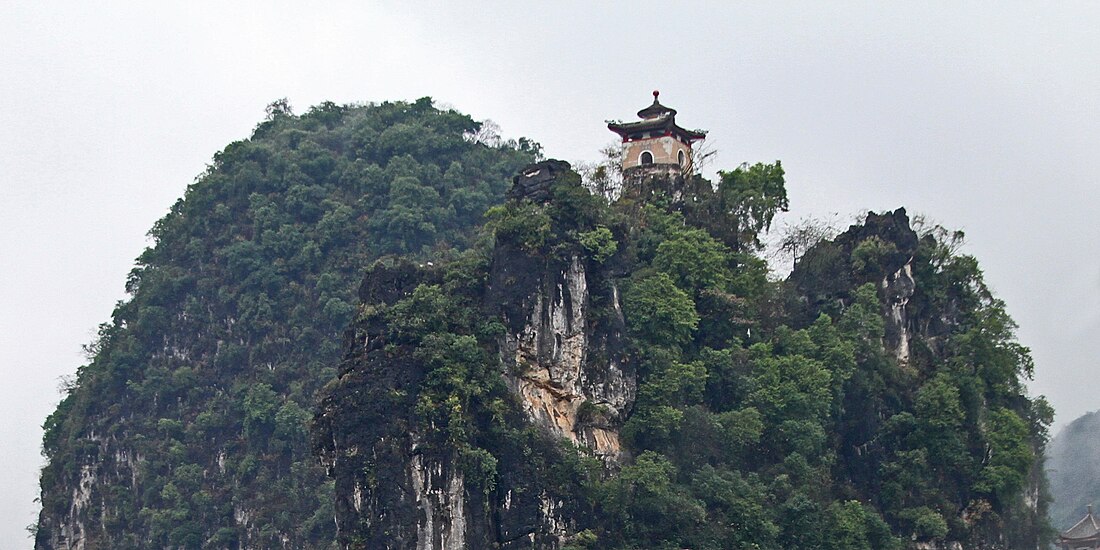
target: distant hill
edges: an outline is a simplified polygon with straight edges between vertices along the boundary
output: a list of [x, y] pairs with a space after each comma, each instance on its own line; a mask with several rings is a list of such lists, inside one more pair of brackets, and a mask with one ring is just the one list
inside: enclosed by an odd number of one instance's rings
[[1053, 499], [1049, 512], [1050, 521], [1054, 528], [1063, 531], [1070, 527], [1084, 516], [1087, 504], [1100, 502], [1100, 417], [1100, 410], [1080, 416], [1058, 433], [1048, 445], [1046, 467]]

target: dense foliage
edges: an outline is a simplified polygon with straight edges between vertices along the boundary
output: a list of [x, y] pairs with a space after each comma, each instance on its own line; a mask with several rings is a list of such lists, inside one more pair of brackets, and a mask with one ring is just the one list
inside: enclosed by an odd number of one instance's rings
[[[502, 143], [464, 114], [436, 109], [428, 98], [414, 102], [345, 107], [326, 102], [296, 117], [284, 102], [275, 102], [250, 139], [228, 145], [150, 233], [156, 244], [142, 254], [127, 282], [128, 300], [119, 304], [89, 349], [89, 363], [81, 367], [69, 391], [45, 425], [44, 452], [49, 461], [42, 474], [42, 513], [35, 544], [42, 548], [64, 545], [64, 539], [83, 537], [88, 548], [329, 547], [334, 540], [332, 487], [309, 451], [306, 428], [317, 390], [332, 377], [340, 354], [340, 335], [356, 312], [354, 293], [365, 264], [386, 254], [441, 258], [469, 246], [485, 209], [501, 200], [513, 172], [536, 157], [538, 146], [530, 142]], [[461, 348], [463, 341], [437, 344]]]
[[[633, 355], [640, 366], [639, 401], [622, 431], [635, 458], [619, 476], [593, 486], [590, 498], [601, 515], [600, 548], [895, 548], [909, 541], [960, 541], [974, 547], [1032, 547], [1049, 534], [1043, 516], [1046, 503], [1038, 461], [1052, 414], [1044, 399], [1029, 400], [1022, 383], [1034, 369], [1027, 349], [1017, 343], [1003, 304], [989, 293], [974, 258], [955, 253], [959, 236], [932, 228], [907, 256], [898, 250], [915, 240], [907, 225], [869, 236], [871, 226], [854, 228], [834, 242], [822, 242], [792, 280], [824, 284], [843, 281], [825, 300], [814, 300], [808, 285], [768, 282], [762, 263], [751, 254], [757, 237], [782, 201], [763, 208], [751, 201], [764, 178], [783, 178], [773, 167], [753, 166], [724, 175], [715, 194], [700, 196], [698, 210], [727, 212], [740, 221], [695, 215], [685, 224], [678, 214], [647, 207], [630, 247], [635, 254], [623, 301]], [[905, 322], [911, 353], [902, 360], [888, 347], [883, 317], [891, 305], [886, 283], [907, 264], [916, 283]], [[719, 210], [706, 207], [713, 200], [725, 201]]]
[[[755, 165], [724, 173], [717, 187], [702, 185], [680, 205], [625, 199], [608, 206], [568, 181], [558, 183], [548, 203], [511, 202], [489, 213], [498, 250], [553, 260], [580, 251], [590, 268], [589, 285], [618, 285], [627, 330], [624, 356], [639, 369], [638, 399], [620, 431], [630, 458], [613, 475], [599, 475], [582, 449], [559, 443], [558, 470], [552, 468], [496, 369], [491, 368], [501, 328], [484, 319], [483, 296], [492, 253], [487, 244], [462, 262], [442, 266], [405, 297], [391, 304], [370, 304], [359, 322], [374, 326], [388, 358], [411, 358], [397, 370], [416, 373], [422, 382], [401, 385], [404, 407], [371, 406], [374, 414], [342, 427], [353, 432], [387, 417], [406, 418], [440, 445], [457, 449], [467, 471], [488, 494], [517, 466], [514, 456], [539, 457], [527, 470], [547, 476], [539, 489], [561, 496], [574, 509], [577, 531], [570, 548], [658, 549], [799, 548], [890, 549], [917, 542], [961, 541], [969, 547], [1032, 548], [1049, 535], [1043, 516], [1046, 504], [1038, 465], [1052, 413], [1044, 400], [1027, 398], [1023, 382], [1033, 372], [1028, 350], [1017, 343], [1003, 304], [990, 294], [974, 258], [956, 253], [959, 237], [934, 227], [918, 240], [902, 210], [889, 217], [902, 225], [855, 227], [835, 241], [818, 243], [789, 283], [768, 280], [766, 264], [757, 256], [760, 234], [787, 202], [779, 165]], [[886, 314], [892, 303], [885, 284], [904, 268], [917, 283], [907, 305], [905, 355], [888, 345]], [[380, 387], [376, 396], [359, 402], [378, 403], [388, 392]], [[378, 358], [364, 373], [397, 360]], [[601, 416], [597, 406], [581, 414]]]
[[[1001, 302], [989, 293], [975, 259], [957, 253], [957, 236], [934, 228], [918, 239], [900, 210], [893, 226], [865, 223], [804, 253], [790, 281], [773, 282], [759, 253], [761, 234], [787, 205], [782, 166], [759, 164], [722, 172], [716, 186], [700, 178], [687, 182], [684, 199], [672, 205], [667, 194], [630, 194], [611, 205], [582, 188], [574, 173], [555, 183], [546, 201], [514, 200], [497, 206], [510, 176], [539, 153], [534, 143], [501, 143], [464, 114], [436, 109], [426, 100], [359, 107], [323, 104], [298, 117], [278, 102], [248, 140], [229, 145], [150, 234], [157, 243], [143, 254], [126, 284], [131, 295], [104, 325], [68, 394], [45, 425], [42, 514], [36, 539], [40, 548], [60, 547], [67, 538], [82, 537], [90, 548], [330, 548], [338, 507], [360, 507], [353, 495], [336, 495], [308, 448], [307, 422], [320, 395], [337, 415], [317, 414], [313, 437], [339, 434], [345, 447], [366, 450], [352, 475], [368, 489], [399, 481], [409, 461], [431, 455], [462, 470], [467, 500], [484, 511], [504, 493], [548, 494], [570, 521], [569, 549], [900, 549], [910, 542], [960, 541], [972, 547], [1034, 547], [1047, 535], [1042, 477], [1038, 467], [1051, 414], [1043, 399], [1028, 398], [1022, 385], [1034, 368]], [[513, 283], [575, 255], [585, 264], [594, 324], [623, 329], [599, 351], [617, 354], [637, 372], [636, 401], [623, 419], [595, 405], [580, 408], [581, 421], [609, 425], [621, 433], [624, 460], [607, 468], [585, 450], [552, 438], [528, 421], [502, 374], [499, 349], [510, 302], [489, 297]], [[904, 270], [915, 282], [900, 327], [889, 322], [899, 303], [890, 284]], [[341, 331], [350, 323], [348, 354], [339, 373]], [[369, 543], [350, 525], [344, 542], [361, 547]], [[373, 266], [362, 288], [357, 305], [353, 290], [366, 266]], [[512, 269], [490, 284], [497, 261]], [[407, 515], [399, 525], [407, 531], [419, 518]]]

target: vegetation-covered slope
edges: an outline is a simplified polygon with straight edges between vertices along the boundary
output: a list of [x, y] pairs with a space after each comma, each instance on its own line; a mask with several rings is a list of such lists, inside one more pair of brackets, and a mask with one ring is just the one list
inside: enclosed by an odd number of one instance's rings
[[[715, 186], [701, 179], [630, 182], [614, 205], [588, 193], [568, 170], [498, 206], [509, 177], [538, 154], [531, 143], [501, 144], [467, 117], [423, 101], [354, 107], [324, 104], [299, 117], [277, 102], [249, 140], [229, 145], [151, 233], [155, 241], [126, 282], [130, 296], [103, 326], [67, 395], [47, 423], [37, 548], [326, 548], [336, 545], [332, 517], [338, 517], [342, 545], [351, 548], [572, 548], [656, 549], [945, 547], [955, 541], [969, 548], [1035, 548], [1045, 534], [1043, 485], [1039, 462], [1051, 413], [1043, 401], [1027, 398], [1022, 383], [1033, 367], [1001, 303], [985, 288], [975, 259], [955, 253], [956, 237], [936, 229], [918, 236], [903, 211], [873, 216], [803, 255], [789, 281], [769, 281], [757, 238], [786, 203], [782, 168], [764, 164], [724, 172]], [[307, 424], [312, 415], [312, 446], [336, 479], [329, 482], [309, 451]]]
[[480, 125], [463, 114], [436, 109], [424, 98], [416, 102], [358, 106], [318, 105], [300, 117], [292, 115], [284, 102], [276, 102], [250, 139], [228, 145], [150, 233], [156, 243], [141, 255], [125, 286], [131, 297], [119, 305], [88, 350], [89, 356], [58, 408], [45, 423], [44, 452], [48, 460], [41, 479], [43, 508], [37, 528], [36, 548], [327, 548], [334, 541], [332, 487], [309, 452], [305, 424], [319, 388], [334, 376], [340, 350], [340, 335], [356, 312], [354, 292], [366, 264], [385, 254], [440, 258], [468, 246], [485, 209], [501, 200], [511, 174], [534, 158], [538, 147], [528, 142], [502, 144], [478, 132]]
[[[788, 282], [770, 282], [757, 251], [759, 233], [787, 203], [779, 164], [747, 166], [723, 174], [714, 189], [705, 181], [663, 183], [687, 191], [682, 201], [671, 205], [660, 181], [631, 182], [612, 206], [584, 192], [574, 175], [561, 177], [540, 197], [525, 193], [492, 212], [489, 227], [496, 239], [454, 261], [423, 269], [397, 264], [376, 264], [364, 282], [360, 312], [340, 376], [327, 390], [313, 430], [318, 452], [336, 477], [341, 542], [348, 548], [460, 547], [665, 549], [794, 548], [876, 549], [905, 547], [1036, 548], [1047, 535], [1040, 458], [1051, 414], [1044, 401], [1027, 398], [1022, 382], [1033, 371], [1028, 351], [1015, 341], [1012, 322], [984, 284], [975, 259], [953, 251], [959, 236], [933, 229], [922, 236], [912, 230], [904, 210], [875, 216], [807, 252]], [[576, 392], [568, 376], [601, 378], [616, 364], [635, 377], [626, 408], [601, 404], [592, 393]], [[585, 440], [592, 426], [616, 437], [616, 445]], [[565, 379], [554, 374], [571, 353], [583, 357]], [[573, 349], [573, 338], [597, 344]], [[554, 400], [582, 402], [574, 409]]]

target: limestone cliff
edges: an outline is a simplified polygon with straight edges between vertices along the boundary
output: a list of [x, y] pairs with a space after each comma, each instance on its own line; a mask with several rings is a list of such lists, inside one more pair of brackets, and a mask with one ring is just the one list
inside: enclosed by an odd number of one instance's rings
[[324, 103], [297, 117], [278, 102], [249, 139], [229, 145], [151, 233], [157, 243], [142, 255], [126, 283], [129, 294], [88, 348], [92, 357], [45, 426], [42, 510], [34, 543], [39, 549], [332, 548], [433, 549], [482, 548], [549, 550], [843, 548], [857, 550], [1036, 548], [1042, 541], [1045, 501], [1040, 460], [1050, 410], [1023, 387], [1034, 366], [1001, 302], [984, 285], [976, 259], [957, 253], [953, 234], [913, 231], [905, 211], [869, 215], [836, 239], [813, 246], [786, 282], [770, 279], [759, 237], [788, 203], [779, 161], [720, 171], [718, 181], [646, 168], [631, 172], [611, 202], [588, 192], [566, 162], [534, 162], [537, 144], [482, 142], [478, 124], [460, 113], [438, 110], [425, 100], [350, 107]]
[[[578, 529], [578, 509], [585, 506], [549, 481], [553, 458], [561, 454], [560, 439], [577, 446], [611, 466], [620, 460], [619, 428], [633, 402], [636, 384], [633, 370], [619, 353], [623, 324], [617, 288], [607, 272], [578, 249], [558, 256], [525, 250], [521, 243], [501, 238], [492, 252], [486, 279], [471, 295], [481, 313], [504, 329], [492, 338], [483, 339], [491, 368], [506, 385], [515, 427], [532, 428], [523, 444], [489, 438], [477, 443], [495, 455], [497, 476], [491, 487], [471, 487], [465, 478], [469, 465], [452, 442], [435, 439], [416, 419], [415, 404], [404, 400], [426, 381], [427, 369], [411, 345], [394, 343], [392, 327], [367, 313], [349, 334], [347, 357], [338, 380], [330, 386], [317, 417], [314, 432], [319, 456], [337, 481], [337, 518], [341, 543], [347, 548], [440, 549], [477, 548], [559, 548]], [[412, 296], [417, 287], [445, 283], [433, 266], [376, 264], [369, 272], [361, 290], [364, 311], [377, 311]], [[550, 201], [548, 188], [568, 176], [579, 185], [567, 164], [553, 161], [530, 166], [517, 176], [512, 199]], [[593, 299], [616, 315], [593, 314]], [[539, 453], [547, 462], [533, 462], [524, 454]]]
[[918, 236], [904, 210], [871, 214], [835, 239], [812, 246], [786, 282], [769, 281], [765, 265], [752, 254], [772, 209], [784, 205], [779, 164], [738, 169], [715, 187], [700, 179], [634, 179], [612, 205], [588, 193], [565, 163], [550, 161], [529, 165], [516, 176], [508, 204], [489, 212], [490, 246], [432, 265], [390, 259], [368, 269], [338, 379], [327, 387], [312, 428], [315, 451], [336, 481], [338, 538], [344, 548], [428, 549], [827, 548], [958, 550], [1035, 547], [1044, 536], [1042, 478], [1037, 457], [1044, 443], [1045, 408], [1027, 397], [1021, 382], [1032, 368], [1026, 349], [1015, 343], [1011, 321], [983, 283], [975, 261], [954, 251], [952, 236], [937, 228]]
[[886, 327], [884, 345], [899, 362], [907, 363], [911, 354], [910, 343], [916, 322], [910, 314], [909, 305], [917, 286], [913, 276], [913, 262], [918, 246], [918, 236], [910, 226], [906, 210], [902, 208], [895, 211], [881, 214], [870, 212], [862, 224], [853, 225], [834, 240], [820, 243], [808, 251], [800, 260], [790, 279], [809, 306], [806, 312], [838, 311], [851, 302], [854, 289], [869, 282], [875, 285], [882, 307], [881, 311]]

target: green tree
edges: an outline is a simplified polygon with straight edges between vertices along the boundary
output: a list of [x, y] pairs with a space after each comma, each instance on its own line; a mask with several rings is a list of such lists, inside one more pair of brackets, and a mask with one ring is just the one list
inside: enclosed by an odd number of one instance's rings
[[642, 339], [660, 346], [678, 347], [687, 344], [690, 340], [699, 320], [693, 301], [689, 295], [677, 287], [671, 278], [665, 273], [657, 273], [644, 276], [632, 282], [623, 293], [623, 305], [628, 317], [628, 326], [633, 334]]
[[734, 170], [719, 172], [720, 179], [716, 193], [703, 207], [717, 233], [726, 244], [737, 251], [757, 250], [762, 246], [758, 235], [770, 227], [776, 213], [787, 210], [788, 206], [783, 169], [778, 161], [773, 164], [742, 165]]
[[[485, 209], [502, 201], [514, 172], [535, 158], [538, 144], [476, 143], [466, 139], [480, 124], [459, 112], [435, 108], [428, 100], [349, 106], [324, 103], [296, 116], [285, 101], [275, 102], [250, 137], [227, 145], [149, 233], [154, 244], [141, 254], [125, 285], [130, 298], [118, 305], [57, 411], [47, 420], [44, 450], [49, 460], [42, 477], [44, 511], [37, 533], [41, 545], [59, 535], [82, 470], [96, 476], [95, 500], [73, 514], [87, 526], [86, 546], [118, 548], [224, 546], [326, 548], [334, 541], [332, 486], [313, 456], [302, 423], [342, 355], [341, 335], [355, 314], [362, 269], [384, 254], [403, 253], [422, 263], [474, 245]], [[199, 464], [207, 473], [199, 489], [189, 493], [171, 475], [183, 464]], [[431, 328], [437, 320], [428, 296], [423, 297], [405, 329], [411, 332]], [[171, 481], [180, 494], [159, 491]], [[237, 522], [235, 514], [247, 514], [249, 522]]]
[[684, 228], [658, 245], [653, 262], [654, 267], [670, 276], [683, 289], [689, 292], [707, 289], [725, 290], [730, 281], [730, 250], [703, 230]]

